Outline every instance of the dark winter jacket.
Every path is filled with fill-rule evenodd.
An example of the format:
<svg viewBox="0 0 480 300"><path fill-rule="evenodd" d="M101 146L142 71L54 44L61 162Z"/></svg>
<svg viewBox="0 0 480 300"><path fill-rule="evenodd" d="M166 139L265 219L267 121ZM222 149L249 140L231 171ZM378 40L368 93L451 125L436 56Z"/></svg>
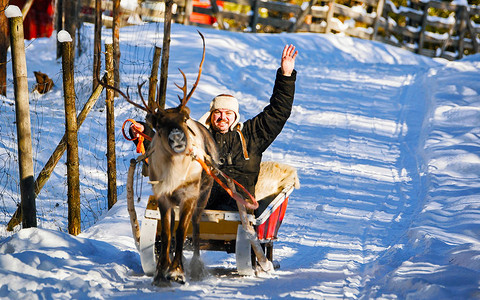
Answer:
<svg viewBox="0 0 480 300"><path fill-rule="evenodd" d="M295 89L296 71L294 70L291 76L283 76L280 68L277 71L273 93L270 99L270 104L265 107L263 111L256 116L244 122L241 131L244 137L248 154L248 161L245 157L242 146L240 134L236 131L230 131L224 134L217 132L211 132L216 142L220 156L220 170L240 183L253 195L258 178L262 154L275 139L281 131L290 115L292 109ZM237 206L234 200L215 181L206 209L237 210Z"/></svg>

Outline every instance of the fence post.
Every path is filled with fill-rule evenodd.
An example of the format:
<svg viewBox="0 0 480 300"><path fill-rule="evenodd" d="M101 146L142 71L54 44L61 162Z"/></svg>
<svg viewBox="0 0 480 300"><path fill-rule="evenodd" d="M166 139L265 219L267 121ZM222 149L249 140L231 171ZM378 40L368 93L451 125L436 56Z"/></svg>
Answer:
<svg viewBox="0 0 480 300"><path fill-rule="evenodd" d="M458 9L459 10L458 14L460 17L460 22L458 30L458 55L457 59L461 59L463 57L464 47L464 41L466 29L466 21L470 22L471 21L466 19L468 19L468 12L467 7L463 6L459 6ZM472 37L472 39L474 38L476 37Z"/></svg>
<svg viewBox="0 0 480 300"><path fill-rule="evenodd" d="M183 23L185 25L190 25L190 17L193 11L193 1L191 0L186 0L185 3L185 9Z"/></svg>
<svg viewBox="0 0 480 300"><path fill-rule="evenodd" d="M72 48L75 48L75 40L76 35L78 19L77 4L75 0L63 0L64 18L64 28L72 37L73 35L72 44ZM63 52L63 45L62 47L62 54ZM72 56L72 61L74 58L74 56Z"/></svg>
<svg viewBox="0 0 480 300"><path fill-rule="evenodd" d="M95 7L94 42L93 46L94 50L93 61L93 80L92 91L94 91L99 83L98 82L99 78L96 76L100 73L101 63L101 55L100 57L101 49L101 40L102 18L102 5L101 0L95 0Z"/></svg>
<svg viewBox="0 0 480 300"><path fill-rule="evenodd" d="M252 14L250 25L252 34L253 33L256 33L256 26L258 22L258 18L259 16L258 14L259 0L253 0L251 4Z"/></svg>
<svg viewBox="0 0 480 300"><path fill-rule="evenodd" d="M317 0L310 0L307 8L306 8L300 12L295 23L292 23L292 24L289 29L288 32L296 32L298 29L305 21L306 16L311 12L311 10L312 6L316 4Z"/></svg>
<svg viewBox="0 0 480 300"><path fill-rule="evenodd" d="M34 185L33 158L32 154L31 131L31 125L29 107L27 71L24 43L23 20L22 15L18 7L14 6L9 6L5 13L9 19L10 35L12 54L12 66L13 72L17 130L20 183L22 215L22 222L23 228L37 227Z"/></svg>
<svg viewBox="0 0 480 300"><path fill-rule="evenodd" d="M63 82L65 110L66 130L67 152L67 175L68 197L68 229L70 234L77 235L81 232L80 213L80 202L79 171L78 148L77 126L75 102L74 79L74 73L73 58L74 54L73 41L71 37L66 31L62 30L58 35L61 40L62 46L62 60Z"/></svg>
<svg viewBox="0 0 480 300"><path fill-rule="evenodd" d="M422 55L422 51L424 43L425 38L426 24L428 15L428 11L430 7L430 3L426 3L423 12L423 14L421 22L421 30L419 34L418 45L417 53Z"/></svg>
<svg viewBox="0 0 480 300"><path fill-rule="evenodd" d="M383 14L383 10L385 2L385 0L378 0L377 5L376 11L376 15L373 26L374 31L371 37L371 40L375 40L378 32L379 22L379 20ZM388 20L386 17L386 22L388 22Z"/></svg>
<svg viewBox="0 0 480 300"><path fill-rule="evenodd" d="M168 76L168 64L169 58L170 40L171 26L172 12L173 0L166 0L165 7L164 28L163 45L163 49L161 61L161 71L159 87L157 94L157 102L161 108L165 108L166 94L166 88Z"/></svg>
<svg viewBox="0 0 480 300"><path fill-rule="evenodd" d="M149 80L149 86L148 103L148 107L150 108L154 108L154 104L156 97L157 86L158 76L158 71L160 60L161 52L162 48L156 46L154 52L153 62L152 66L151 73Z"/></svg>
<svg viewBox="0 0 480 300"><path fill-rule="evenodd" d="M7 66L7 53L9 45L8 21L5 14L0 14L0 95L6 96L7 88L6 90ZM1 7L7 7L9 2L8 0L0 0Z"/></svg>
<svg viewBox="0 0 480 300"><path fill-rule="evenodd" d="M55 28L58 33L63 27L63 19L64 13L63 4L63 0L56 0L55 5ZM61 44L57 39L56 52L56 57L58 60L61 56Z"/></svg>
<svg viewBox="0 0 480 300"><path fill-rule="evenodd" d="M325 33L330 33L331 29L331 21L333 17L335 8L335 0L329 0L328 5L329 8L327 14L326 22Z"/></svg>
<svg viewBox="0 0 480 300"><path fill-rule="evenodd" d="M121 81L119 69L120 59L121 54L120 49L119 41L120 27L120 0L113 0L113 23L112 27L113 37L113 43L114 77L114 87L120 88L120 83ZM116 91L115 93L116 97L118 94Z"/></svg>
<svg viewBox="0 0 480 300"><path fill-rule="evenodd" d="M223 17L219 9L217 4L217 0L210 0L211 5L212 9L213 16L216 18L219 29L225 29L224 26L223 21Z"/></svg>
<svg viewBox="0 0 480 300"><path fill-rule="evenodd" d="M38 175L34 185L35 191L35 197L37 197L44 185L48 180L55 167L65 151L67 146L66 143L66 133L64 135L54 151L45 165ZM96 89L85 104L82 110L79 114L77 118L77 129L79 129L86 118L88 114L95 104L100 95L103 90L103 85L98 85ZM20 205L16 211L7 225L7 231L13 231L14 227L18 225L21 221L22 210Z"/></svg>
<svg viewBox="0 0 480 300"><path fill-rule="evenodd" d="M107 89L106 94L106 117L107 139L107 168L108 190L107 194L108 202L108 209L111 209L117 201L116 169L115 135L114 99L115 93L112 89ZM105 43L106 57L107 83L112 87L114 83L114 78L113 73L114 69L113 58L113 43Z"/></svg>

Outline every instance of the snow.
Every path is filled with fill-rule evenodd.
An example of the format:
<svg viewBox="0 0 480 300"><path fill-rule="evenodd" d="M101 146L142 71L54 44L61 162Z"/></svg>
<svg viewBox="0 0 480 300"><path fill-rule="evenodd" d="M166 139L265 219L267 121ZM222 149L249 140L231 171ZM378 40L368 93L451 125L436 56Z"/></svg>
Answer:
<svg viewBox="0 0 480 300"><path fill-rule="evenodd" d="M62 43L65 42L71 42L73 41L70 34L65 30L62 30L58 32L57 37L58 42Z"/></svg>
<svg viewBox="0 0 480 300"><path fill-rule="evenodd" d="M66 211L65 154L37 199L39 228L5 230L6 217L0 228L0 299L280 299L471 299L480 297L480 143L480 80L480 55L474 55L455 62L424 57L385 44L341 36L303 33L291 34L245 34L201 28L206 40L206 58L200 83L189 104L194 118L199 118L208 108L210 100L219 93L229 93L241 100L240 113L244 119L252 117L267 104L283 45L293 43L299 51L296 66L298 73L293 112L283 131L264 155L264 160L280 161L297 167L302 187L291 194L288 208L275 245L274 257L282 267L266 277L239 277L235 272L235 256L221 252L202 252L202 257L211 274L201 281L161 288L151 286L152 277L144 276L132 236L126 204L126 171L130 158L136 157L134 144L123 139L120 132L123 121L130 117L141 119L143 115L122 99L116 99L118 202L106 213L105 142L97 136L103 136L104 113L101 99L79 131L83 232L77 237L66 234ZM26 49L28 70L41 70L54 78L55 88L45 96L30 92L36 175L64 134L61 61L55 59L55 38L34 40ZM132 88L149 77L153 46L162 44L163 24L147 24L121 28L122 89ZM172 24L167 106L177 105L175 82L183 82L177 67L185 71L190 87L196 76L202 45L195 27ZM91 49L76 58L76 90L78 103L84 103L91 92ZM7 97L0 98L2 133L14 132L13 88L9 86ZM17 207L9 198L19 199L19 188L0 177L3 194L3 208L11 216ZM16 157L15 140L1 139L0 157ZM136 204L140 220L150 189L145 179L140 203ZM93 27L82 26L83 38L91 44ZM12 178L18 178L17 168L11 168ZM33 74L28 79L31 87L34 83ZM131 93L132 99L140 100L136 94ZM104 37L111 33L104 28Z"/></svg>
<svg viewBox="0 0 480 300"><path fill-rule="evenodd" d="M22 17L22 14L18 6L13 5L9 5L5 10L5 14L7 18L20 17Z"/></svg>

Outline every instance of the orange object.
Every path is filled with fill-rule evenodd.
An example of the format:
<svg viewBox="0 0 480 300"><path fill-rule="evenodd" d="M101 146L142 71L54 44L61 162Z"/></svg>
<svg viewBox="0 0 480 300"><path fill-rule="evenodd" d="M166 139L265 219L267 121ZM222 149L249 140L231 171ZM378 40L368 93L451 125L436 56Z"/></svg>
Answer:
<svg viewBox="0 0 480 300"><path fill-rule="evenodd" d="M190 22L209 25L213 25L216 21L216 20L217 19L212 16L195 12L192 12L190 16ZM193 6L195 7L199 7L209 9L211 9L211 6L210 1L193 0ZM219 7L223 7L223 1L217 1L217 6Z"/></svg>

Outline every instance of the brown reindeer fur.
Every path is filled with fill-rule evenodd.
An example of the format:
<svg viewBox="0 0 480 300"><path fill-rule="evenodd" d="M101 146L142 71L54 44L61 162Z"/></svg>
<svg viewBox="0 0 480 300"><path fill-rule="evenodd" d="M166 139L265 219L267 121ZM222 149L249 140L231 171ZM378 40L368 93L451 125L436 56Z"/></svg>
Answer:
<svg viewBox="0 0 480 300"><path fill-rule="evenodd" d="M197 271L191 274L194 280L201 271L199 256L199 223L201 214L209 197L213 179L204 172L199 163L192 158L188 153L193 150L198 157L204 160L210 156L215 162L217 158L216 146L208 130L201 124L188 118L187 108L174 108L159 112L153 117L156 133L150 146L153 151L149 158L149 176L152 186L154 196L158 203L162 220L161 243L161 250L154 281L155 285L166 285L169 281L186 282L182 262L183 245L185 240L188 226L192 221L193 231L194 257L192 261L192 269ZM176 153L169 145L169 134L174 128L180 130L186 135L187 143L186 150L181 153ZM173 209L177 204L180 208L179 224L175 233L175 254L172 262L169 255L171 240L171 220Z"/></svg>
<svg viewBox="0 0 480 300"><path fill-rule="evenodd" d="M288 165L272 161L266 161L261 163L260 168L259 177L257 183L255 187L255 196L258 201L274 196L280 193L286 186L290 185L294 185L295 189L300 189L300 184L296 169Z"/></svg>

